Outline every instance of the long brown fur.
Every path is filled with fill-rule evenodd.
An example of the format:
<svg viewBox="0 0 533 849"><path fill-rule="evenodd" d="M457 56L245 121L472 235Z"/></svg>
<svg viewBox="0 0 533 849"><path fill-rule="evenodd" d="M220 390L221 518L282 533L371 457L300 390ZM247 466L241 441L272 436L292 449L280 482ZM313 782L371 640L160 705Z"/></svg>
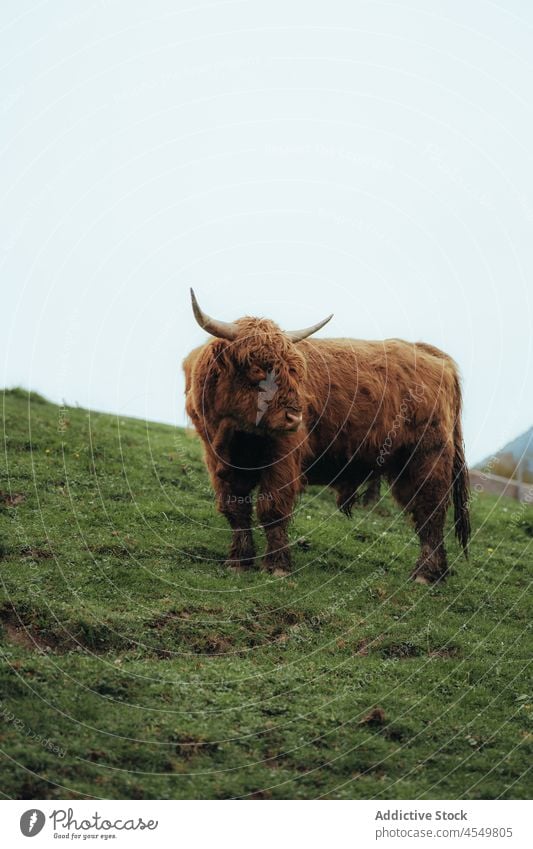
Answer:
<svg viewBox="0 0 533 849"><path fill-rule="evenodd" d="M400 506L412 516L422 546L412 576L425 583L442 579L448 572L443 536L446 509L453 499L456 534L466 554L469 539L468 486L461 428L461 395L457 367L451 358L433 346L394 339L373 342L347 339L309 339L293 344L273 321L246 317L237 321L239 332L234 342L215 338L191 352L184 362L187 411L205 446L205 458L220 511L225 515L234 533L228 561L240 567L251 567L256 559L252 533L252 492L256 489L256 512L268 538L264 567L278 574L291 568L287 529L296 497L306 483L326 485L336 490L338 507L349 514L360 487L367 486L370 497L377 495L380 477L387 479ZM261 380L270 370L277 389L260 421L256 425ZM302 412L304 421L296 432L290 430L287 415Z"/></svg>

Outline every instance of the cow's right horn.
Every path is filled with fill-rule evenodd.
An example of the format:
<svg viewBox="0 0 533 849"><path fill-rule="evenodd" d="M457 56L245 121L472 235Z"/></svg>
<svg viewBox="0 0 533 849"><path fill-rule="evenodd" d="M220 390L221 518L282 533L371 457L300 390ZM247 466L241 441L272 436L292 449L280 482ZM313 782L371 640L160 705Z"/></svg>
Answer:
<svg viewBox="0 0 533 849"><path fill-rule="evenodd" d="M190 289L193 312L197 322L205 331L216 337L232 341L236 338L238 331L237 325L233 322L226 322L217 320L204 313L200 307L192 288Z"/></svg>
<svg viewBox="0 0 533 849"><path fill-rule="evenodd" d="M330 314L327 318L316 324L307 328L295 331L285 331L285 335L293 342L295 343L303 340L315 333L331 320L334 314Z"/></svg>

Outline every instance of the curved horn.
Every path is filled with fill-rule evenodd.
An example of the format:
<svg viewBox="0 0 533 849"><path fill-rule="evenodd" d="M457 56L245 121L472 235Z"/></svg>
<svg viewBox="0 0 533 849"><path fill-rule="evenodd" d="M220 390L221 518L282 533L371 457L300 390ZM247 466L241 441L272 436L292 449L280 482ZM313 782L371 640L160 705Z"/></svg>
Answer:
<svg viewBox="0 0 533 849"><path fill-rule="evenodd" d="M285 331L285 335L293 342L298 342L310 336L322 328L326 324L328 323L333 316L331 313L329 316L320 322L314 325L304 329L295 331Z"/></svg>
<svg viewBox="0 0 533 849"><path fill-rule="evenodd" d="M199 305L192 287L190 290L193 313L198 324L207 332L216 337L232 341L236 338L238 331L237 325L233 322L229 323L212 318L207 314L203 312Z"/></svg>

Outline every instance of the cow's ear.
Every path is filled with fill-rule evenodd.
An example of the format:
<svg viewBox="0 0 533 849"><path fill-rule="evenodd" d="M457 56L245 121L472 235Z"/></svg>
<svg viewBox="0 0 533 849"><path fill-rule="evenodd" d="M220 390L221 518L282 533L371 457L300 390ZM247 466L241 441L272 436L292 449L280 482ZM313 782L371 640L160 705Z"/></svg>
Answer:
<svg viewBox="0 0 533 849"><path fill-rule="evenodd" d="M216 339L210 345L210 351L209 362L210 370L213 374L218 376L229 364L227 354L228 342L221 339Z"/></svg>
<svg viewBox="0 0 533 849"><path fill-rule="evenodd" d="M227 352L228 342L221 339L216 339L206 345L200 359L198 375L206 390L217 383L221 373L228 369L228 361Z"/></svg>

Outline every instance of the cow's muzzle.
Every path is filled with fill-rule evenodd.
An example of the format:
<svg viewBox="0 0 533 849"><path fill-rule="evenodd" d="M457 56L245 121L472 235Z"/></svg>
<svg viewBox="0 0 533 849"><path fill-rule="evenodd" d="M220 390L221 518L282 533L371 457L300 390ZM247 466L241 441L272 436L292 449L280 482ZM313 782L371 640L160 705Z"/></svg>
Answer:
<svg viewBox="0 0 533 849"><path fill-rule="evenodd" d="M297 431L302 423L303 415L301 411L286 410L285 415L285 424L284 429L290 432Z"/></svg>

